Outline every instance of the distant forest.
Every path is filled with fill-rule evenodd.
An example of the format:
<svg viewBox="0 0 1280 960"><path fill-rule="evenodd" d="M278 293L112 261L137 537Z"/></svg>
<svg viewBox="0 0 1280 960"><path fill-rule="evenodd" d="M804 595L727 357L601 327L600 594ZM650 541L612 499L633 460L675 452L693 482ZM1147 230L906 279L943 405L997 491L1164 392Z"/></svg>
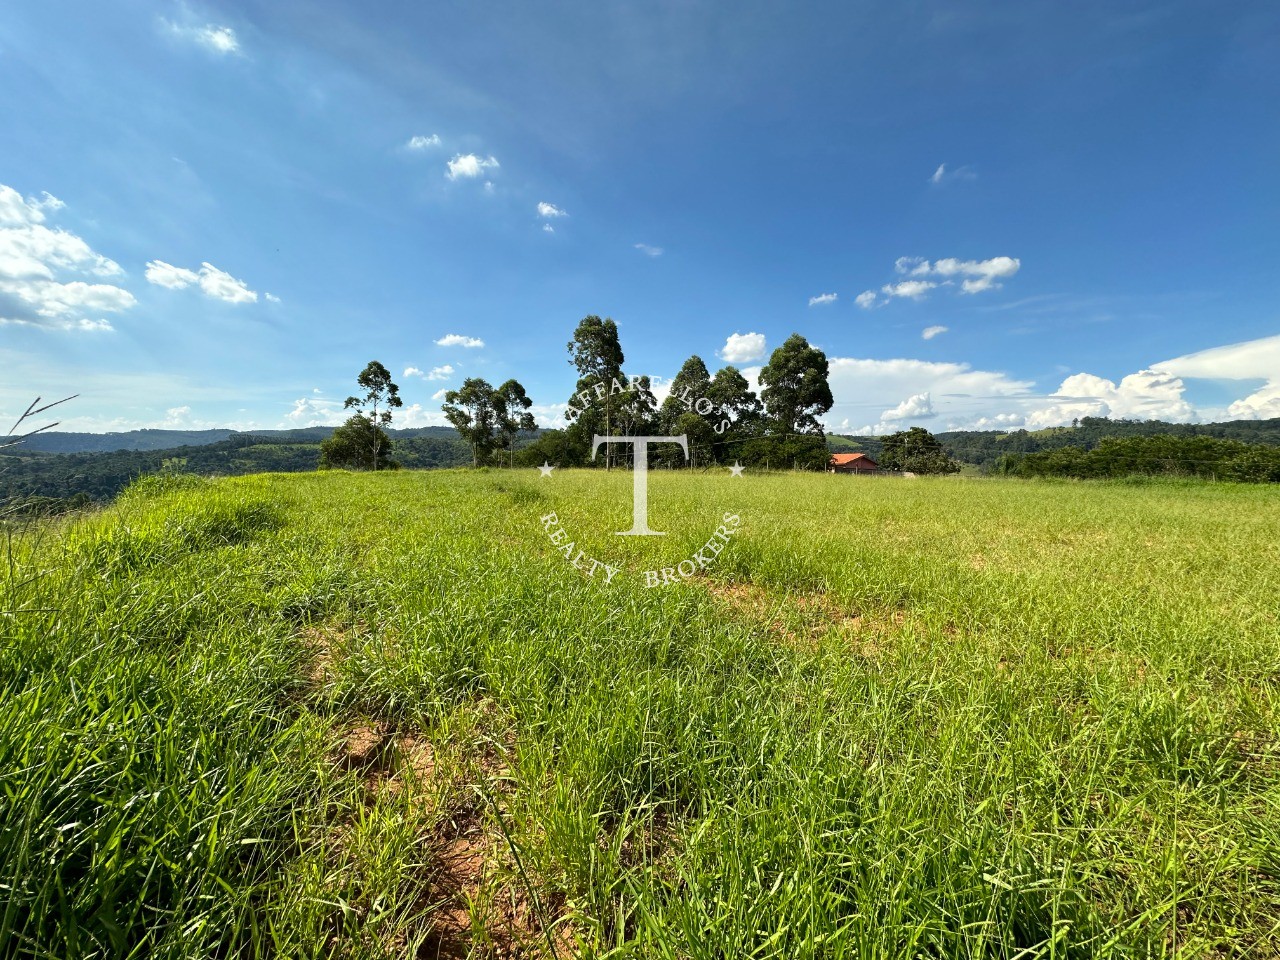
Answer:
<svg viewBox="0 0 1280 960"><path fill-rule="evenodd" d="M1280 447L1280 417L1264 420L1242 420L1203 424L1177 424L1154 420L1148 421L1084 417L1074 426L1031 431L1023 429L1009 432L993 431L954 431L935 434L948 455L964 463L980 467L986 472L995 471L998 462L1005 455L1039 453L1073 447L1091 451L1106 439L1155 436L1206 437ZM880 438L871 437L830 435L827 443L834 451L865 452L874 459L881 451Z"/></svg>
<svg viewBox="0 0 1280 960"><path fill-rule="evenodd" d="M142 430L115 434L44 433L0 451L0 500L37 498L46 509L110 499L137 477L166 470L212 475L310 471L318 468L321 442L333 428L314 428L263 432ZM1113 476L1131 473L1173 472L1230 479L1265 479L1273 454L1246 455L1241 443L1280 447L1280 419L1199 424L1084 418L1074 426L1035 431L961 431L936 434L947 455L988 472L1019 476ZM450 427L391 430L395 462L408 469L456 467L472 463L472 448ZM883 450L880 437L827 435L831 451L862 451L875 459ZM1237 443L1116 445L1116 438L1204 438ZM537 433L522 436L521 446L537 441Z"/></svg>
<svg viewBox="0 0 1280 960"><path fill-rule="evenodd" d="M321 427L287 431L270 431L262 433L143 431L110 435L45 433L0 451L0 499L37 497L80 502L109 500L139 476L167 470L208 475L239 475L263 472L304 472L318 469L321 443L334 428ZM401 467L417 469L460 466L471 462L471 450L450 427L392 430L395 458ZM201 442L158 449L149 445L161 434L175 433L188 438L211 437ZM101 442L101 436L111 436L116 448L107 452L84 451L83 446ZM39 446L76 448L76 452L56 453L40 451ZM219 433L228 434L224 439L212 440Z"/></svg>

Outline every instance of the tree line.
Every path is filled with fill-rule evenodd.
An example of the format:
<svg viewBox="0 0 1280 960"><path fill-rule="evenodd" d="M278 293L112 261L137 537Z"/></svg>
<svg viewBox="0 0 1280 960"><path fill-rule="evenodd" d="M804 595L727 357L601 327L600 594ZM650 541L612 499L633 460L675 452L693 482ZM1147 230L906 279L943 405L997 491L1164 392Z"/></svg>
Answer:
<svg viewBox="0 0 1280 960"><path fill-rule="evenodd" d="M513 380L495 389L482 379L467 379L459 390L447 393L442 411L472 449L477 466L499 453L505 462L532 465L546 461L562 466L625 465L631 454L624 446L608 445L593 457L593 436L687 435L690 466L706 466L736 462L817 469L825 467L829 455L819 417L832 407L827 356L797 333L774 351L758 377L763 388L758 397L739 368L728 364L712 374L701 356L688 357L672 381L666 399L659 405L650 376L627 374L616 322L591 314L578 324L566 349L578 379L566 406L566 428L542 430L536 439L516 451L517 436L534 428L525 391ZM672 467L685 464L682 453L666 449L655 451L655 463Z"/></svg>
<svg viewBox="0 0 1280 960"><path fill-rule="evenodd" d="M1076 446L1026 454L1006 454L996 461L994 472L1005 476L1026 477L1065 477L1083 479L1116 478L1130 476L1175 476L1239 482L1280 482L1280 447L1207 436L1166 435L1103 438L1091 448Z"/></svg>

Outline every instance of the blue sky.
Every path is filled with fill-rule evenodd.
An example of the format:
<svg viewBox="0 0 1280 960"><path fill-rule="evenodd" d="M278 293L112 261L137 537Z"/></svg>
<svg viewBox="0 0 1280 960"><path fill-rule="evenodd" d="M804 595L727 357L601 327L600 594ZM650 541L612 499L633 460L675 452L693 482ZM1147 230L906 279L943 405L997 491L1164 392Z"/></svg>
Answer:
<svg viewBox="0 0 1280 960"><path fill-rule="evenodd" d="M31 396L82 395L65 410L65 428L275 427L337 422L357 371L373 357L393 368L407 405L400 425L440 423L438 393L473 375L524 382L544 423L554 424L574 384L564 345L584 314L617 319L630 372L669 379L689 354L750 369L795 330L832 357L832 430L1045 426L1089 414L1196 420L1280 415L1280 7L1273 3L499 3L365 4L330 2L159 3L16 0L0 20L0 413L16 415Z"/></svg>

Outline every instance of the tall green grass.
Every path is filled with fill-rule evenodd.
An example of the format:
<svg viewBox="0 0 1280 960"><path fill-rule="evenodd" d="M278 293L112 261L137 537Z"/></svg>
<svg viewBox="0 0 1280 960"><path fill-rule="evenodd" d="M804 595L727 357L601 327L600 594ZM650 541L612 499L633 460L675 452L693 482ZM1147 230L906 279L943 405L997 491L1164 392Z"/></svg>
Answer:
<svg viewBox="0 0 1280 960"><path fill-rule="evenodd" d="M630 525L630 474L497 471L153 481L130 490L112 510L12 540L0 614L0 956L388 956L499 949L492 897L521 900L526 953L624 957L1037 957L1270 956L1280 953L1280 759L1275 737L1280 639L1280 496L1267 488L804 476L651 475L651 522L666 538L615 537ZM677 563L705 542L728 511L743 524L707 575L652 591L638 571ZM461 897L446 881L448 854L469 824L485 836L483 881ZM609 586L574 569L555 551L539 518L553 512L586 554L625 567ZM342 742L354 726L386 739L374 761L342 762Z"/></svg>

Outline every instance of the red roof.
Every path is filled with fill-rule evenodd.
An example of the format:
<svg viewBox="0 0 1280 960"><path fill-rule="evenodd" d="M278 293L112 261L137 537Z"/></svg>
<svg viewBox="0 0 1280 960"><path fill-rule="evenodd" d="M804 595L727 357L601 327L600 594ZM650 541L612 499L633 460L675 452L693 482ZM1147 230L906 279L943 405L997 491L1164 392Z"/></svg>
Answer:
<svg viewBox="0 0 1280 960"><path fill-rule="evenodd" d="M846 465L860 460L864 460L874 465L875 462L866 453L838 453L831 456L830 462L835 465Z"/></svg>

